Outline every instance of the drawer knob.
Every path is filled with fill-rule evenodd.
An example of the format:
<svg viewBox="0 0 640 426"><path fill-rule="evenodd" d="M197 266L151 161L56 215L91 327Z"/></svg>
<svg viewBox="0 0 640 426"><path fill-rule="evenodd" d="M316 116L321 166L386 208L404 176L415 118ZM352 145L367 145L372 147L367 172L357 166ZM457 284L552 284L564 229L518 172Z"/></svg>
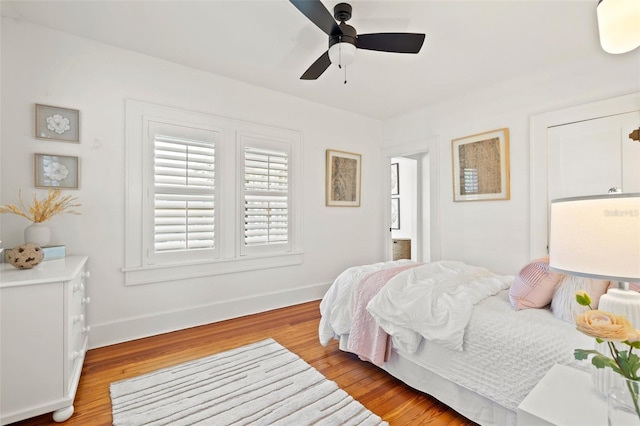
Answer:
<svg viewBox="0 0 640 426"><path fill-rule="evenodd" d="M89 326L84 326L82 330L83 334L89 334L91 329L91 327Z"/></svg>
<svg viewBox="0 0 640 426"><path fill-rule="evenodd" d="M83 292L84 290L84 284L74 284L73 287L73 291L74 293L79 291Z"/></svg>
<svg viewBox="0 0 640 426"><path fill-rule="evenodd" d="M88 278L86 279L90 278L90 271L84 271L81 273L81 277L84 278Z"/></svg>
<svg viewBox="0 0 640 426"><path fill-rule="evenodd" d="M85 315L81 314L73 317L73 321L74 323L79 322L83 322L84 320L84 316Z"/></svg>
<svg viewBox="0 0 640 426"><path fill-rule="evenodd" d="M89 304L91 301L90 297L86 297L82 299L81 303L84 305Z"/></svg>
<svg viewBox="0 0 640 426"><path fill-rule="evenodd" d="M84 357L84 350L78 350L80 351L75 351L71 353L71 359L73 360Z"/></svg>

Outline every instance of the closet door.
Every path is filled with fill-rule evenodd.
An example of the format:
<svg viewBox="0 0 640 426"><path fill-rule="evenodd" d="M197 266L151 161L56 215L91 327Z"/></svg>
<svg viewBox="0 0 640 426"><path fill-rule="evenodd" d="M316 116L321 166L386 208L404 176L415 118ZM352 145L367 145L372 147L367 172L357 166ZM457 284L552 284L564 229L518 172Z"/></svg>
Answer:
<svg viewBox="0 0 640 426"><path fill-rule="evenodd" d="M640 192L640 142L629 139L629 134L635 129L640 128L640 111L627 113L553 127L548 129L548 192L549 200L566 197L603 194L613 187L621 188L624 193Z"/></svg>

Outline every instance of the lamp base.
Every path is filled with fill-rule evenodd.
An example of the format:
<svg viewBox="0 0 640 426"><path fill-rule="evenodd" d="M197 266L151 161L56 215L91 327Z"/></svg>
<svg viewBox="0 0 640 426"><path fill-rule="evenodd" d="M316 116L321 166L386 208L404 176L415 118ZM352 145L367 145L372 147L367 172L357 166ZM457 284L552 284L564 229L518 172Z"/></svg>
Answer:
<svg viewBox="0 0 640 426"><path fill-rule="evenodd" d="M632 324L636 328L640 328L640 293L630 290L626 290L619 288L613 288L608 290L606 294L602 295L599 301L598 309L604 311L619 315L625 316ZM593 383L596 388L602 395L607 396L611 387L615 386L622 382L623 377L608 368L598 369L594 367L592 370L592 377ZM604 354L610 356L608 347L606 343L595 343L595 349Z"/></svg>

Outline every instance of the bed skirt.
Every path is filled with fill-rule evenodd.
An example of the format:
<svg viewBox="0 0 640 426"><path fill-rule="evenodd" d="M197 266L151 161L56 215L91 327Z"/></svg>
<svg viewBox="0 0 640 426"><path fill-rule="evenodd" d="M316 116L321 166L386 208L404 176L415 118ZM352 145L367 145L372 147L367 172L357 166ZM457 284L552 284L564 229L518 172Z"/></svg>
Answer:
<svg viewBox="0 0 640 426"><path fill-rule="evenodd" d="M517 413L494 402L489 399L455 383L413 362L410 358L399 353L396 349L392 349L389 360L383 364L381 368L408 385L433 397L469 419L483 426L515 426L517 422ZM339 342L339 348L348 353L348 335L341 335Z"/></svg>

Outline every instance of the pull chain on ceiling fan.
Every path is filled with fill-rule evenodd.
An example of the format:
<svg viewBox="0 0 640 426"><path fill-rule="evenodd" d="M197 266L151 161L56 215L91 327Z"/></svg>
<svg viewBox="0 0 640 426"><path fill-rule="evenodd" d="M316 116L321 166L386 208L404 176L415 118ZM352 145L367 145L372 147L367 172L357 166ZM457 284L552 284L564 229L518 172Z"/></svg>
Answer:
<svg viewBox="0 0 640 426"><path fill-rule="evenodd" d="M352 6L346 3L339 3L334 8L333 17L320 0L290 0L291 3L311 21L329 36L329 47L304 73L300 78L304 80L316 80L333 62L341 68L345 65L345 84L346 82L346 65L353 63L357 49L399 53L411 53L415 54L419 52L424 42L425 34L411 33L384 33L358 34L355 28L345 23L351 18Z"/></svg>

